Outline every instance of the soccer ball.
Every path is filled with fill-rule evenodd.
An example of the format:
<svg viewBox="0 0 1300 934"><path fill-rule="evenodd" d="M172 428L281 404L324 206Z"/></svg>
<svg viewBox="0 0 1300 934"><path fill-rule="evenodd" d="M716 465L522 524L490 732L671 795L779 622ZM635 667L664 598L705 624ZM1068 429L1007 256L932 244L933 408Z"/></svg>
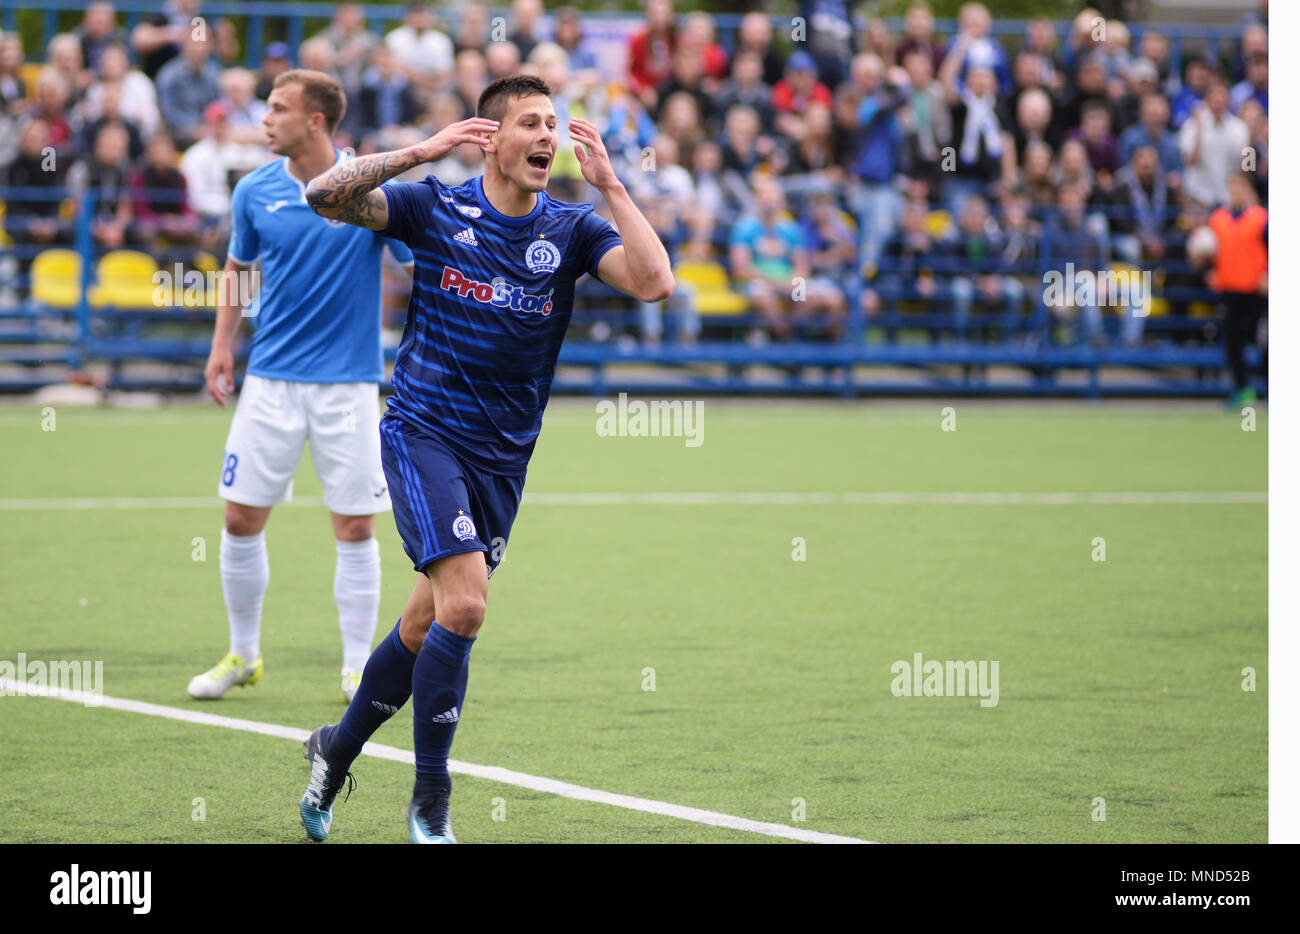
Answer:
<svg viewBox="0 0 1300 934"><path fill-rule="evenodd" d="M1198 265L1211 261L1217 256L1218 244L1216 234L1207 226L1199 226L1192 230L1188 238L1186 249L1188 257L1192 262Z"/></svg>

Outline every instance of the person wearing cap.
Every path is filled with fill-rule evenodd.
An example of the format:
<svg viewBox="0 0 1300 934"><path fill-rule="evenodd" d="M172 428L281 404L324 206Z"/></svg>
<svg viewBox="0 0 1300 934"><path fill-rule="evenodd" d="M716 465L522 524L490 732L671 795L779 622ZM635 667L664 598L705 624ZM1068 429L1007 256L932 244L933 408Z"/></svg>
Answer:
<svg viewBox="0 0 1300 934"><path fill-rule="evenodd" d="M258 73L258 80L254 92L257 99L266 102L273 88L274 82L279 75L289 70L291 66L291 60L287 44L280 42L274 42L266 47Z"/></svg>
<svg viewBox="0 0 1300 934"><path fill-rule="evenodd" d="M181 148L188 147L199 136L200 118L207 106L221 97L220 68L210 59L210 46L205 34L192 32L187 34L181 46L182 54L161 69L156 80L160 110L173 137Z"/></svg>
<svg viewBox="0 0 1300 934"><path fill-rule="evenodd" d="M831 93L825 85L819 82L817 64L812 55L805 50L798 50L790 56L786 66L785 76L772 88L772 106L775 113L775 126L778 132L792 140L798 140L803 134L803 114L808 104L815 101L830 107L832 103Z"/></svg>

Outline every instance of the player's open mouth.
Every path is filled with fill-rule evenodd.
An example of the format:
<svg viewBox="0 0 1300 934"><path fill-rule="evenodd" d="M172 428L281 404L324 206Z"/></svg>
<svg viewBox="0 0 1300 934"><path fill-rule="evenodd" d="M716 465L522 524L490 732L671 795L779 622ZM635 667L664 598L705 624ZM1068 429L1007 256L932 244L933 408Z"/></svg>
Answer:
<svg viewBox="0 0 1300 934"><path fill-rule="evenodd" d="M548 169L552 158L550 153L543 152L541 153L535 153L527 157L527 161L529 165L539 170L544 171Z"/></svg>

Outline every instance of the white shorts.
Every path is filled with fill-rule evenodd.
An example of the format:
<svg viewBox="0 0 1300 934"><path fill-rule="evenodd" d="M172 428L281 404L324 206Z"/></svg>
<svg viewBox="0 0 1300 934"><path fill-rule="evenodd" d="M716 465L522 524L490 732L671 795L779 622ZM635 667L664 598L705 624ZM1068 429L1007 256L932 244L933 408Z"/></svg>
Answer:
<svg viewBox="0 0 1300 934"><path fill-rule="evenodd" d="M379 453L379 393L376 383L349 383L327 384L290 382L247 375L240 393L224 453L218 491L220 497L246 506L269 507L291 500L293 479L301 459L304 445L309 443L314 467L322 486L324 502L330 511L342 515L369 515L392 508Z"/></svg>

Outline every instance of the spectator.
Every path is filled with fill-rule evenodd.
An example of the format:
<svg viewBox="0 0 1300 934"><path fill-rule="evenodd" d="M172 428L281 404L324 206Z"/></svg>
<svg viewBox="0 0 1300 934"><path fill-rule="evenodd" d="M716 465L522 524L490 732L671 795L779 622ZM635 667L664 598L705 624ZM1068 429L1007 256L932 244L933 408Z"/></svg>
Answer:
<svg viewBox="0 0 1300 934"><path fill-rule="evenodd" d="M426 3L418 2L407 5L403 25L388 33L384 41L394 54L400 67L410 82L418 96L430 94L441 86L450 75L454 62L454 53L451 40L436 28L433 13Z"/></svg>
<svg viewBox="0 0 1300 934"><path fill-rule="evenodd" d="M1186 65L1184 82L1181 89L1171 102L1172 126L1174 130L1181 130L1182 126L1201 104L1209 87L1217 72L1217 62L1212 59L1192 58Z"/></svg>
<svg viewBox="0 0 1300 934"><path fill-rule="evenodd" d="M231 194L235 177L241 170L251 168L247 151L231 139L228 106L220 101L214 101L203 112L204 136L183 154L179 168L185 178L189 200L199 219L200 245L209 250L221 250L228 233Z"/></svg>
<svg viewBox="0 0 1300 934"><path fill-rule="evenodd" d="M1140 121L1141 100L1147 94L1157 92L1158 84L1158 73L1154 64L1145 59L1134 59L1126 71L1123 83L1123 92L1113 102L1117 128L1127 128Z"/></svg>
<svg viewBox="0 0 1300 934"><path fill-rule="evenodd" d="M670 80L673 57L678 41L673 0L646 0L646 25L630 38L628 50L628 78L630 87L648 110L653 111L658 107L659 89Z"/></svg>
<svg viewBox="0 0 1300 934"><path fill-rule="evenodd" d="M1034 210L1040 212L1052 208L1056 202L1056 186L1053 180L1053 155L1051 147L1045 143L1031 141L1026 146L1020 169L1019 186L1024 192Z"/></svg>
<svg viewBox="0 0 1300 934"><path fill-rule="evenodd" d="M1103 272L1108 260L1103 234L1087 215L1087 194L1079 185L1065 184L1059 190L1056 212L1049 217L1045 236L1052 268L1063 276L1069 263L1076 274L1083 272L1097 276ZM1072 341L1081 344L1085 342L1098 343L1103 341L1102 319L1095 289L1075 291L1073 281L1065 282L1061 301L1050 302L1050 311L1072 330Z"/></svg>
<svg viewBox="0 0 1300 934"><path fill-rule="evenodd" d="M1172 219L1169 188L1155 146L1143 145L1135 149L1130 162L1116 174L1113 203L1116 209L1112 214L1110 225L1115 253L1128 264L1138 265L1144 261L1157 262L1164 258L1165 237Z"/></svg>
<svg viewBox="0 0 1300 934"><path fill-rule="evenodd" d="M784 196L779 185L770 178L759 177L753 185L758 211L743 218L733 227L730 238L730 258L733 277L742 284L749 301L772 336L779 340L789 340L793 335L792 322L808 315L807 309L798 309L792 298L795 277L807 280L810 269L801 229L785 212ZM751 344L763 343L766 335L756 329L749 334Z"/></svg>
<svg viewBox="0 0 1300 934"><path fill-rule="evenodd" d="M953 65L957 58L951 54L945 62L943 78L953 113L953 140L956 147L954 172L948 180L951 208L957 214L961 213L961 202L968 195L978 193L985 194L1000 177L1004 148L1014 146L1008 129L1010 121L998 101L996 77L991 69L980 67L970 68L964 88L957 84Z"/></svg>
<svg viewBox="0 0 1300 934"><path fill-rule="evenodd" d="M333 49L335 71L348 99L354 99L359 91L373 52L381 43L380 39L367 28L364 7L358 3L344 3L337 8L329 26L315 38L327 41Z"/></svg>
<svg viewBox="0 0 1300 934"><path fill-rule="evenodd" d="M1003 256L1007 243L995 220L990 216L987 204L981 196L973 195L963 202L952 254L957 261L954 271L963 273L954 276L951 283L954 314L954 330L958 341L965 343L970 325L972 304L978 299L981 303L1000 307L1002 311L998 326L1006 341L1011 341L1018 333L1025 291L1015 269Z"/></svg>
<svg viewBox="0 0 1300 934"><path fill-rule="evenodd" d="M893 186L902 134L896 112L905 99L906 73L897 68L890 73L895 85L885 87L884 82L884 65L878 57L867 54L862 57L861 79L869 91L858 106L857 123L859 129L852 164L855 183L851 196L858 223L860 241L859 258L864 278L872 278L879 259L881 247L894 225L898 209L898 195Z"/></svg>
<svg viewBox="0 0 1300 934"><path fill-rule="evenodd" d="M232 140L237 143L262 147L266 140L263 120L269 111L268 104L254 96L256 77L252 72L242 68L230 68L221 74L222 101L226 106L229 116Z"/></svg>
<svg viewBox="0 0 1300 934"><path fill-rule="evenodd" d="M28 109L27 86L21 75L23 60L23 49L20 37L16 34L0 35L0 114L15 117L20 115Z"/></svg>
<svg viewBox="0 0 1300 934"><path fill-rule="evenodd" d="M698 338L700 326L693 290L688 283L680 282L664 302L638 302L642 341L649 347L658 347L663 341L665 311L674 324L673 335L677 343L688 346L694 344ZM679 261L685 234L680 214L669 200L652 200L645 202L645 216L660 238L673 263Z"/></svg>
<svg viewBox="0 0 1300 934"><path fill-rule="evenodd" d="M489 80L511 75L519 71L521 61L518 48L511 42L507 41L494 42L487 47L486 58Z"/></svg>
<svg viewBox="0 0 1300 934"><path fill-rule="evenodd" d="M238 34L235 24L231 19L224 17L217 19L213 27L213 34L212 38L214 59L220 68L238 67L242 65L242 57Z"/></svg>
<svg viewBox="0 0 1300 934"><path fill-rule="evenodd" d="M481 3L472 2L463 7L458 27L453 39L453 51L457 56L464 51L474 51L484 55L490 40L488 9Z"/></svg>
<svg viewBox="0 0 1300 934"><path fill-rule="evenodd" d="M1139 122L1127 128L1120 137L1120 159L1125 162L1131 161L1135 150L1141 146L1153 146L1158 153L1162 170L1167 176L1168 183L1177 187L1182 168L1182 159L1177 139L1168 129L1169 107L1167 99L1157 92L1149 92L1142 97L1139 110Z"/></svg>
<svg viewBox="0 0 1300 934"><path fill-rule="evenodd" d="M845 154L837 151L831 110L829 106L820 102L811 102L804 113L805 128L803 134L788 151L784 171L787 176L814 178L839 184L845 179L842 164Z"/></svg>
<svg viewBox="0 0 1300 934"><path fill-rule="evenodd" d="M1224 308L1224 325L1227 362L1232 372L1235 389L1227 404L1233 408L1255 401L1256 395L1245 359L1245 347L1256 339L1261 324L1267 317L1268 278L1267 211L1256 202L1253 185L1246 175L1239 173L1232 176L1227 184L1229 204L1216 210L1209 219L1209 225L1218 240L1218 248L1210 281Z"/></svg>
<svg viewBox="0 0 1300 934"><path fill-rule="evenodd" d="M70 155L73 143L73 133L68 104L71 91L66 78L58 71L48 67L42 69L37 80L36 103L28 113L45 121L49 134L49 145L53 146L61 158Z"/></svg>
<svg viewBox="0 0 1300 934"><path fill-rule="evenodd" d="M541 40L540 31L540 23L543 11L542 0L513 0L512 9L512 20L508 39L517 46L521 60L527 60Z"/></svg>
<svg viewBox="0 0 1300 934"><path fill-rule="evenodd" d="M857 45L860 52L876 55L883 62L891 65L896 62L895 41L885 20L879 17L871 17L858 36ZM827 82L829 87L842 83L843 75L838 80Z"/></svg>
<svg viewBox="0 0 1300 934"><path fill-rule="evenodd" d="M132 226L134 215L130 184L130 169L127 132L120 124L110 123L103 126L94 140L92 153L75 161L68 172L68 185L71 196L81 212L87 210L89 194L94 194L94 212L90 224L90 231L96 246L104 250L118 249L139 241Z"/></svg>
<svg viewBox="0 0 1300 934"><path fill-rule="evenodd" d="M744 51L753 51L759 54L763 62L763 81L772 87L783 78L785 65L783 57L774 45L772 24L764 12L752 11L742 16L735 38L735 43L732 52L732 62Z"/></svg>
<svg viewBox="0 0 1300 934"><path fill-rule="evenodd" d="M255 96L264 103L268 100L275 81L278 76L291 68L288 46L281 42L275 42L268 45L264 54L261 65L258 71L258 79L255 89Z"/></svg>
<svg viewBox="0 0 1300 934"><path fill-rule="evenodd" d="M1117 141L1111 131L1111 117L1109 108L1100 102L1090 101L1083 107L1081 125L1067 134L1067 139L1080 141L1085 148L1090 166L1095 173L1113 174L1120 166Z"/></svg>
<svg viewBox="0 0 1300 934"><path fill-rule="evenodd" d="M823 316L824 322L822 329L829 340L840 340L847 309L846 285L854 283L857 263L857 237L850 218L836 204L833 183L823 176L820 185L813 187L801 223L810 272L805 288L805 310L808 316Z"/></svg>
<svg viewBox="0 0 1300 934"><path fill-rule="evenodd" d="M763 133L773 133L775 115L772 105L772 89L762 80L763 68L762 58L757 52L751 50L738 53L732 64L732 76L722 86L716 98L718 113L725 114L737 106L744 105L753 108L758 114Z"/></svg>
<svg viewBox="0 0 1300 934"><path fill-rule="evenodd" d="M1006 148L1005 152L1010 158L1008 165L1011 170L1023 159L1026 148L1036 142L1045 144L1051 149L1057 144L1053 134L1053 109L1050 95L1040 87L1027 88L1016 100L1015 120L1012 132L1013 146Z"/></svg>
<svg viewBox="0 0 1300 934"><path fill-rule="evenodd" d="M140 58L142 72L149 78L155 81L164 66L179 55L182 44L195 33L197 27L193 20L199 15L200 0L167 0L161 12L149 16L135 27L131 34L131 46Z"/></svg>
<svg viewBox="0 0 1300 934"><path fill-rule="evenodd" d="M48 44L46 61L47 67L61 73L70 89L69 104L74 105L79 103L86 89L94 78L93 74L83 67L81 44L75 35L63 33L53 37Z"/></svg>
<svg viewBox="0 0 1300 934"><path fill-rule="evenodd" d="M1035 61L1040 72L1036 84L1054 93L1060 93L1066 82L1067 71L1058 43L1058 36L1051 20L1040 18L1027 20L1024 51L1035 57Z"/></svg>
<svg viewBox="0 0 1300 934"><path fill-rule="evenodd" d="M904 20L904 38L896 45L894 64L907 68L907 57L914 53L920 53L929 59L931 75L937 74L941 67L944 57L944 51L934 34L935 21L933 13L928 3L919 0L908 7Z"/></svg>
<svg viewBox="0 0 1300 934"><path fill-rule="evenodd" d="M1157 69L1157 88L1169 98L1180 90L1180 85L1173 73L1168 39L1156 29L1148 29L1143 33L1139 46L1141 58L1151 62Z"/></svg>
<svg viewBox="0 0 1300 934"><path fill-rule="evenodd" d="M804 113L809 105L814 102L830 107L832 100L830 90L818 80L818 65L808 52L800 50L792 54L788 61L784 78L772 88L772 105L775 116L775 131L790 141L801 139L804 132Z"/></svg>
<svg viewBox="0 0 1300 934"><path fill-rule="evenodd" d="M658 109L656 113L656 120L662 113L664 102L678 93L689 95L694 101L702 121L711 128L713 121L714 97L705 91L704 82L703 61L696 50L683 43L678 46L673 56L671 77L658 88Z"/></svg>
<svg viewBox="0 0 1300 934"><path fill-rule="evenodd" d="M729 66L727 54L717 42L716 33L716 25L712 16L703 12L693 12L687 16L685 26L680 37L681 45L691 50L700 60L706 88L711 92L716 92L720 85L727 78Z"/></svg>
<svg viewBox="0 0 1300 934"><path fill-rule="evenodd" d="M985 4L974 2L962 3L959 13L959 32L949 45L945 59L955 58L957 62L956 81L959 88L963 87L971 70L984 69L991 71L994 77L994 94L1009 95L1012 90L1010 66L1006 52L998 42L991 37L992 17Z"/></svg>
<svg viewBox="0 0 1300 934"><path fill-rule="evenodd" d="M901 299L910 299L915 295L930 303L949 292L947 250L931 234L927 221L927 207L924 201L910 198L903 207L898 228L891 232L883 251L884 259L873 292L864 297L864 302L873 313L879 306L879 295L889 300L891 305ZM886 330L886 340L893 344L897 335L896 327Z"/></svg>
<svg viewBox="0 0 1300 934"><path fill-rule="evenodd" d="M159 250L192 244L197 236L198 218L188 202L184 176L176 166L177 154L171 138L165 134L159 134L149 140L144 164L133 173L132 180L135 219L139 241L143 244Z"/></svg>
<svg viewBox="0 0 1300 934"><path fill-rule="evenodd" d="M5 167L3 181L6 187L29 189L27 197L7 196L3 228L13 243L21 294L35 254L44 248L71 244L72 232L60 217L64 180L63 161L52 156L49 127L45 120L35 117L25 122L19 134L17 155Z"/></svg>
<svg viewBox="0 0 1300 934"><path fill-rule="evenodd" d="M102 85L99 97L100 103L97 116L81 122L80 130L74 135L78 152L89 152L103 127L111 123L122 127L128 136L128 160L134 164L143 154L145 149L142 128L123 113L123 102L122 85L115 83Z"/></svg>
<svg viewBox="0 0 1300 934"><path fill-rule="evenodd" d="M1062 126L1067 129L1078 127L1082 121L1082 114L1084 106L1090 103L1099 103L1110 109L1112 106L1106 84L1106 75L1103 61L1099 56L1091 55L1081 59L1076 72L1073 93L1068 96L1061 110ZM1112 126L1114 115L1112 111Z"/></svg>
<svg viewBox="0 0 1300 934"><path fill-rule="evenodd" d="M151 138L161 128L161 116L154 84L141 72L130 68L125 46L117 44L110 44L101 50L99 58L99 80L88 87L83 103L86 117L92 119L103 113L102 94L107 85L117 85L121 100L121 112L123 117L135 123L146 138Z"/></svg>
<svg viewBox="0 0 1300 934"><path fill-rule="evenodd" d="M390 47L384 45L376 48L372 54L372 65L365 73L356 106L356 123L360 137L366 139L387 128L414 123L419 115L419 105L405 73L401 70L397 57Z"/></svg>
<svg viewBox="0 0 1300 934"><path fill-rule="evenodd" d="M1250 58L1247 65L1245 78L1233 87L1230 94L1230 108L1234 114L1240 115L1241 108L1247 100L1253 100L1259 103L1266 114L1268 110L1268 52L1256 52Z"/></svg>
<svg viewBox="0 0 1300 934"><path fill-rule="evenodd" d="M600 84L600 66L595 51L583 37L581 19L577 10L571 7L565 7L557 12L555 24L555 40L568 54L570 71L581 88L583 96Z"/></svg>
<svg viewBox="0 0 1300 934"><path fill-rule="evenodd" d="M94 71L98 70L100 56L105 48L111 45L123 45L127 38L124 30L117 26L115 8L111 2L102 2L98 0L89 4L86 8L82 24L74 33L80 42L82 62L85 68Z"/></svg>
<svg viewBox="0 0 1300 934"><path fill-rule="evenodd" d="M1179 143L1185 169L1182 188L1187 197L1209 207L1221 205L1228 201L1227 182L1229 177L1241 170L1245 147L1250 143L1250 133L1244 123L1228 111L1228 89L1221 80L1215 79L1207 88L1205 102L1196 108L1179 131Z"/></svg>
<svg viewBox="0 0 1300 934"><path fill-rule="evenodd" d="M340 80L336 70L336 52L332 43L323 38L314 38L306 41L301 45L298 51L298 57L299 67L306 70L321 72L336 80Z"/></svg>
<svg viewBox="0 0 1300 934"><path fill-rule="evenodd" d="M850 0L800 0L799 10L806 27L806 37L804 41L809 57L814 61L816 80L824 85L833 86L838 84L844 79L844 64L852 58L854 32L850 14Z"/></svg>
<svg viewBox="0 0 1300 934"><path fill-rule="evenodd" d="M772 156L774 148L771 138L761 135L761 127L757 113L751 108L741 105L728 112L725 120L721 152L723 173L734 173L742 180L748 181L753 173Z"/></svg>
<svg viewBox="0 0 1300 934"><path fill-rule="evenodd" d="M702 119L694 98L683 92L671 96L665 102L659 126L663 133L674 138L677 143L683 161L690 161L695 147L705 136ZM763 144L758 141L758 132L756 127L753 133L755 150ZM640 160L639 150L633 161ZM770 154L770 140L766 140L768 150ZM728 114L728 124L731 120L731 114ZM649 139L643 145L648 145Z"/></svg>
<svg viewBox="0 0 1300 934"><path fill-rule="evenodd" d="M168 126L171 134L181 148L189 147L197 137L202 127L202 115L207 106L222 97L219 82L220 68L210 59L211 49L208 40L189 33L182 42L182 54L163 67L156 80L160 111Z"/></svg>
<svg viewBox="0 0 1300 934"><path fill-rule="evenodd" d="M466 48L457 53L451 90L461 102L465 113L476 113L477 101L489 82L486 59L482 53L470 48Z"/></svg>

